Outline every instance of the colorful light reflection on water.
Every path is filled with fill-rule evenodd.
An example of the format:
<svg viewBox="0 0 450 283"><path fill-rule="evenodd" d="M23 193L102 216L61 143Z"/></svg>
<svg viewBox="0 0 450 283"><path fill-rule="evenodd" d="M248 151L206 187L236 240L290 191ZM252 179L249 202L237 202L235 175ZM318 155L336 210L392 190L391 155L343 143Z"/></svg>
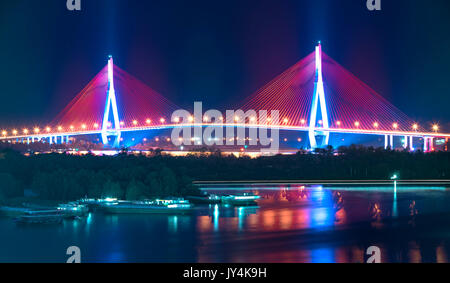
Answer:
<svg viewBox="0 0 450 283"><path fill-rule="evenodd" d="M0 218L0 262L65 262L67 247L74 245L81 247L83 262L365 262L365 250L372 245L381 247L383 262L448 262L450 253L450 228L446 224L450 219L450 192L444 188L430 187L401 187L395 192L393 187L371 188L352 188L317 186L285 186L266 188L248 186L240 190L254 193L262 197L255 206L237 207L217 205L198 206L192 215L105 215L101 213L91 213L85 220L69 221L60 226L47 226L25 227L17 226L8 218ZM236 193L236 189L222 189L220 193Z"/></svg>

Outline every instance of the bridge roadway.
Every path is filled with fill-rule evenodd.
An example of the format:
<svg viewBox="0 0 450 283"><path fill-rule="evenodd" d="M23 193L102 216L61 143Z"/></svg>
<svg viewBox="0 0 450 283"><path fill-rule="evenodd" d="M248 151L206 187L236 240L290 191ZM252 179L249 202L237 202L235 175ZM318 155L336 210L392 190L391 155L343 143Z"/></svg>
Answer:
<svg viewBox="0 0 450 283"><path fill-rule="evenodd" d="M297 131L309 132L310 128L306 126L271 125L228 123L208 123L196 124L190 123L188 124L176 124L152 125L141 127L137 126L128 128L123 128L119 130L109 129L107 132L112 135L117 132L127 133L128 132L136 132L177 128L191 128L212 126L225 128L226 127L232 127L264 129L278 130ZM436 138L450 138L450 134L427 132L420 132L414 131L408 132L400 131L370 130L357 129L335 128L331 128L327 129L318 127L314 129L317 132L323 132L347 134L359 134L385 136L386 139L385 146L392 145L394 136L406 137L408 138L410 145L414 137L423 138L429 141ZM36 134L19 135L13 136L4 136L0 137L0 141L9 141L32 142L48 139L50 143L64 143L65 138L67 142L70 136L77 136L101 134L103 130L99 129L97 130L71 131L69 132L51 132L47 133L43 132Z"/></svg>

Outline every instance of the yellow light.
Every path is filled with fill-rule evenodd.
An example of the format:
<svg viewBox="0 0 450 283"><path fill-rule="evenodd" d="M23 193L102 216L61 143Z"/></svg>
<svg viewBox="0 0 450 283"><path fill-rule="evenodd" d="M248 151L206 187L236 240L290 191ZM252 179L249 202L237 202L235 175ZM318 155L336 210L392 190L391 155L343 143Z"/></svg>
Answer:
<svg viewBox="0 0 450 283"><path fill-rule="evenodd" d="M168 137L166 141L169 142L172 140L169 138Z"/></svg>
<svg viewBox="0 0 450 283"><path fill-rule="evenodd" d="M305 124L306 122L305 118L304 120L303 118L301 121L301 124ZM338 121L338 123L339 123L339 122Z"/></svg>
<svg viewBox="0 0 450 283"><path fill-rule="evenodd" d="M394 129L398 129L398 123L394 123L393 126Z"/></svg>
<svg viewBox="0 0 450 283"><path fill-rule="evenodd" d="M240 118L237 116L234 117L235 122L239 122Z"/></svg>
<svg viewBox="0 0 450 283"><path fill-rule="evenodd" d="M7 131L3 131L2 134L3 136L7 136Z"/></svg>
<svg viewBox="0 0 450 283"><path fill-rule="evenodd" d="M35 133L39 133L40 131L40 129L39 128L35 128L34 131Z"/></svg>
<svg viewBox="0 0 450 283"><path fill-rule="evenodd" d="M47 127L46 130L47 132L51 132L51 128L49 127Z"/></svg>
<svg viewBox="0 0 450 283"><path fill-rule="evenodd" d="M174 120L175 123L179 123L180 122L180 118L179 117L175 117Z"/></svg>
<svg viewBox="0 0 450 283"><path fill-rule="evenodd" d="M439 126L437 125L433 125L433 130L437 132L438 130L439 132Z"/></svg>
<svg viewBox="0 0 450 283"><path fill-rule="evenodd" d="M146 124L151 124L151 120L149 119L147 119L146 122Z"/></svg>
<svg viewBox="0 0 450 283"><path fill-rule="evenodd" d="M98 128L99 126L99 124L95 123L94 126L94 128Z"/></svg>
<svg viewBox="0 0 450 283"><path fill-rule="evenodd" d="M255 117L251 117L250 120L251 122L255 122L256 120L256 118Z"/></svg>
<svg viewBox="0 0 450 283"><path fill-rule="evenodd" d="M286 118L283 120L284 124L286 124L290 121Z"/></svg>
<svg viewBox="0 0 450 283"><path fill-rule="evenodd" d="M356 121L354 125L357 127L361 126L360 125L360 122L358 121Z"/></svg>
<svg viewBox="0 0 450 283"><path fill-rule="evenodd" d="M135 127L138 123L138 122L139 121L135 120L132 122Z"/></svg>
<svg viewBox="0 0 450 283"><path fill-rule="evenodd" d="M374 128L378 128L379 127L379 123L377 122L376 122L373 124Z"/></svg>
<svg viewBox="0 0 450 283"><path fill-rule="evenodd" d="M125 122L121 121L120 124L122 126L126 125L125 124ZM109 123L107 124L110 126L113 124Z"/></svg>
<svg viewBox="0 0 450 283"><path fill-rule="evenodd" d="M209 117L208 116L204 116L203 122L204 121L205 122L209 122Z"/></svg>
<svg viewBox="0 0 450 283"><path fill-rule="evenodd" d="M70 127L70 130L74 130L74 126L72 124Z"/></svg>
<svg viewBox="0 0 450 283"><path fill-rule="evenodd" d="M60 126L58 126L58 131L62 132L61 131L64 129Z"/></svg>
<svg viewBox="0 0 450 283"><path fill-rule="evenodd" d="M418 124L414 124L413 127L414 130L418 130L418 126L419 128Z"/></svg>
<svg viewBox="0 0 450 283"><path fill-rule="evenodd" d="M18 133L18 131L17 130L13 130L12 134L13 132L13 135L17 135Z"/></svg>
<svg viewBox="0 0 450 283"><path fill-rule="evenodd" d="M161 118L160 121L161 123L165 123L165 119L163 118Z"/></svg>
<svg viewBox="0 0 450 283"><path fill-rule="evenodd" d="M84 124L82 126L83 131L84 130L88 127Z"/></svg>
<svg viewBox="0 0 450 283"><path fill-rule="evenodd" d="M341 126L341 122L339 121L338 120L336 124L338 125L336 126Z"/></svg>
<svg viewBox="0 0 450 283"><path fill-rule="evenodd" d="M24 129L23 132L24 134L28 134L29 132L29 130L28 129Z"/></svg>

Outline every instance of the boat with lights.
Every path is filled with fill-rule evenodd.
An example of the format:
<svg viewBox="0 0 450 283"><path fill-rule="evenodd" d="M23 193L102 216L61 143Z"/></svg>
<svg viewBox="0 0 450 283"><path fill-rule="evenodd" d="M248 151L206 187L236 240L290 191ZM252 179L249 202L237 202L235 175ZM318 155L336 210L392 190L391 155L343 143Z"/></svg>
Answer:
<svg viewBox="0 0 450 283"><path fill-rule="evenodd" d="M246 206L255 205L257 200L258 200L262 197L256 195L252 193L242 193L244 194L234 195L230 195L222 196L221 199L222 203L225 204L239 206Z"/></svg>
<svg viewBox="0 0 450 283"><path fill-rule="evenodd" d="M102 205L104 212L114 214L186 214L192 212L193 206L188 200L182 199L155 199L157 200L152 200L129 202L120 202L113 204L106 204Z"/></svg>
<svg viewBox="0 0 450 283"><path fill-rule="evenodd" d="M76 202L70 202L72 203L62 204L57 207L57 211L58 213L70 218L80 217L84 217L85 216L89 213L89 209L87 205L83 204L80 204Z"/></svg>
<svg viewBox="0 0 450 283"><path fill-rule="evenodd" d="M201 196L190 196L186 197L186 199L195 204L218 204L222 202L222 200L220 196L219 195L211 194L205 194Z"/></svg>

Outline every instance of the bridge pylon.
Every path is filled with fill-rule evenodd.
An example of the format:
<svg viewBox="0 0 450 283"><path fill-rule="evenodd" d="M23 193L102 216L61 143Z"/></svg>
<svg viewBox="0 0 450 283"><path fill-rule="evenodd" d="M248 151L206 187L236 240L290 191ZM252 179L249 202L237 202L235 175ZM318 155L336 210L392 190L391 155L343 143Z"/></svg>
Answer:
<svg viewBox="0 0 450 283"><path fill-rule="evenodd" d="M113 144L114 147L119 147L121 136L119 115L116 98L114 84L114 65L112 56L109 56L108 65L108 76L107 97L105 107L104 116L102 124L102 133L101 131L103 145L109 144L109 140L108 137L115 136L115 140ZM111 112L111 108L113 117L112 121L109 121Z"/></svg>
<svg viewBox="0 0 450 283"><path fill-rule="evenodd" d="M322 48L320 43L316 46L315 53L315 60L316 66L315 77L314 92L312 102L311 114L310 118L309 127L309 137L311 149L316 149L317 147L324 147L328 145L329 141L330 133L327 131L322 131L328 129L329 129L329 122L327 110L323 80L322 65ZM319 102L320 106L321 122L319 127L318 125L318 115ZM323 138L320 146L317 143L316 136L323 136Z"/></svg>

